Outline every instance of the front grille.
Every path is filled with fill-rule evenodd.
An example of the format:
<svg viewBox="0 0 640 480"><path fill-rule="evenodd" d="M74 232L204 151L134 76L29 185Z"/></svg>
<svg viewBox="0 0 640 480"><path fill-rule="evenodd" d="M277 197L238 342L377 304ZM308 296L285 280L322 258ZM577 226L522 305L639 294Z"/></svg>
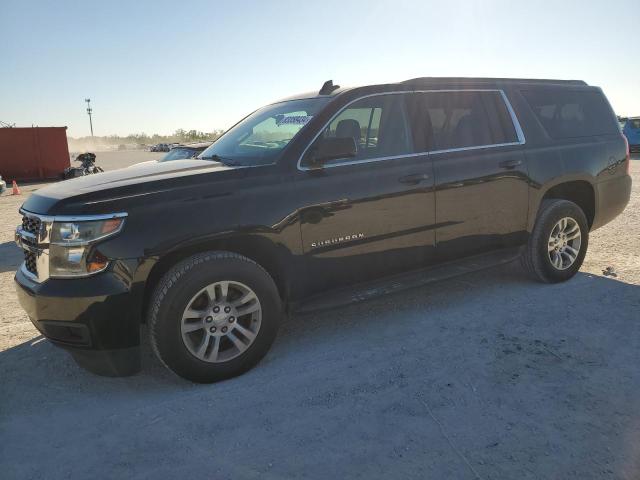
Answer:
<svg viewBox="0 0 640 480"><path fill-rule="evenodd" d="M31 273L37 276L36 254L32 252L25 250L23 250L24 254L25 264L26 269Z"/></svg>
<svg viewBox="0 0 640 480"><path fill-rule="evenodd" d="M22 219L22 228L26 231L35 235L38 236L40 230L41 222L39 218L35 217L30 217L25 215Z"/></svg>
<svg viewBox="0 0 640 480"><path fill-rule="evenodd" d="M48 224L45 218L21 210L23 215L21 225L16 230L16 243L23 249L24 263L21 268L23 269L24 273L34 277L39 282L46 280L48 276L47 267L46 263L41 263L41 255L48 253L46 249L48 238L47 232ZM37 267L40 262L40 267Z"/></svg>

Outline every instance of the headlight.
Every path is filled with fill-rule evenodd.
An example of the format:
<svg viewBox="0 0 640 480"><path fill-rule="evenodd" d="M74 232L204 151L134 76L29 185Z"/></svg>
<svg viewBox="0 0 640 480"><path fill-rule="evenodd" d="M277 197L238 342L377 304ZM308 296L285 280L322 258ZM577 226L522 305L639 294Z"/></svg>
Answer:
<svg viewBox="0 0 640 480"><path fill-rule="evenodd" d="M63 245L75 245L92 243L118 233L121 229L124 223L124 218L112 218L104 220L84 221L62 222L55 221L52 226L51 235L51 243Z"/></svg>
<svg viewBox="0 0 640 480"><path fill-rule="evenodd" d="M83 220L79 218L68 221L54 221L51 227L49 255L49 276L54 277L70 277L85 276L102 271L108 266L108 260L93 245L97 242L117 234L122 230L125 218L121 216L97 220L91 219Z"/></svg>

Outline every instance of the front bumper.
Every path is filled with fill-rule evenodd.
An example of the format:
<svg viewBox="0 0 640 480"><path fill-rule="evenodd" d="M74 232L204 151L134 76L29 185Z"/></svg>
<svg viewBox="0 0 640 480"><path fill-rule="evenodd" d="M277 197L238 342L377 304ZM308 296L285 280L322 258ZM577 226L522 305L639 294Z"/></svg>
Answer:
<svg viewBox="0 0 640 480"><path fill-rule="evenodd" d="M115 271L127 271L125 262L116 261L112 268L93 277L74 279L50 279L42 283L35 281L22 266L15 275L16 288L19 301L36 328L46 337L54 343L69 350L80 365L98 374L114 376L129 375L137 372L140 368L139 350L140 338L140 302L136 294L132 293L129 282Z"/></svg>

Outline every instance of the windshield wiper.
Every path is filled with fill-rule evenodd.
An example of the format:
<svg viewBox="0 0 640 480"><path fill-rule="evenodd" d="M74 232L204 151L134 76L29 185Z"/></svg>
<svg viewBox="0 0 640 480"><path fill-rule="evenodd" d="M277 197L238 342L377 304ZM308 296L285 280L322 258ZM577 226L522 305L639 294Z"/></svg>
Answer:
<svg viewBox="0 0 640 480"><path fill-rule="evenodd" d="M240 165L239 163L231 159L224 157L222 157L216 154L214 154L209 156L199 157L199 159L204 160L209 160L221 163L226 166L236 166Z"/></svg>

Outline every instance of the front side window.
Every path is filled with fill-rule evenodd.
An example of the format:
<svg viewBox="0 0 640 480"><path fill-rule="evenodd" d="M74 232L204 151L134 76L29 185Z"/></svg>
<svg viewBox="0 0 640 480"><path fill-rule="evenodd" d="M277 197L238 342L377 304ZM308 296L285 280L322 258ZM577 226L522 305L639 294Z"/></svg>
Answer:
<svg viewBox="0 0 640 480"><path fill-rule="evenodd" d="M457 92L431 92L423 93L422 101L426 110L426 129L431 131L429 143L432 151L505 144L518 142L515 128L500 92L455 91Z"/></svg>
<svg viewBox="0 0 640 480"><path fill-rule="evenodd" d="M328 102L330 98L312 98L307 99L287 101L267 106L256 111L234 126L197 157L217 161L230 165L253 166L275 163L282 151L294 137Z"/></svg>
<svg viewBox="0 0 640 480"><path fill-rule="evenodd" d="M353 138L356 146L356 156L348 159L349 161L396 156L412 153L411 141L404 107L404 95L400 94L374 95L358 100L344 108L325 128L308 151L312 153L315 145L327 138ZM327 163L340 163L346 159L337 159ZM308 163L309 159L307 154L302 164Z"/></svg>

